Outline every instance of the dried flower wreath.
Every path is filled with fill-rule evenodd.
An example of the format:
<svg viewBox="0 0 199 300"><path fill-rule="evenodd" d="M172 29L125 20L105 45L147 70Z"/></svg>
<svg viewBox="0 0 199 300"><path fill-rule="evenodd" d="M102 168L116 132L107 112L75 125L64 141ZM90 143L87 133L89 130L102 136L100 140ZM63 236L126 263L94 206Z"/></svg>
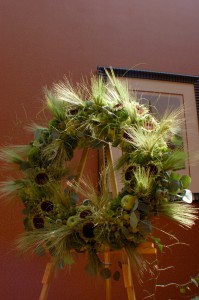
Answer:
<svg viewBox="0 0 199 300"><path fill-rule="evenodd" d="M25 232L18 242L18 247L23 251L33 248L37 254L42 255L47 251L54 257L58 265L72 264L74 253L88 252L88 264L86 268L89 273L94 274L100 272L106 277L107 273L103 271L104 265L97 254L107 249L113 250L125 249L130 259L135 259L137 245L150 238L153 227L153 215L161 214L171 218L186 227L192 227L196 218L196 208L188 203L192 203L192 193L188 190L191 180L188 175L182 175L177 171L184 167L186 156L179 138L180 122L180 111L167 111L159 120L149 112L147 107L139 103L135 96L129 93L127 85L122 83L115 77L113 72L107 73L108 83L101 78L92 77L90 87L84 83L73 87L67 79L63 82L54 85L51 91L45 90L47 106L53 116L46 127L31 125L34 132L34 139L29 145L17 146L12 146L1 149L0 159L7 163L16 164L23 175L21 179L9 180L1 183L1 189L2 196L17 195L24 204L24 220ZM83 180L77 181L68 170L67 164L72 158L76 148L102 148L109 143L114 147L120 147L123 153L114 167L122 172L123 190L115 197L111 197L106 184L102 184L101 193ZM82 194L85 200L78 200L78 194Z"/></svg>

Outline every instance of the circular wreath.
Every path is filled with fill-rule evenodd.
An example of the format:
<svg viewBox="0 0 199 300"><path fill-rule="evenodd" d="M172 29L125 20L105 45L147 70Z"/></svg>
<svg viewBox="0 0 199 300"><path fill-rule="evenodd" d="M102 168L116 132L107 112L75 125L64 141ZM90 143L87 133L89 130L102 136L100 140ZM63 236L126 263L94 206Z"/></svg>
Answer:
<svg viewBox="0 0 199 300"><path fill-rule="evenodd" d="M53 86L52 90L45 90L45 94L47 106L53 116L46 127L33 124L34 134L34 140L28 145L7 147L1 150L1 160L17 165L23 176L14 180L9 180L1 184L1 191L3 195L16 194L24 204L24 225L26 231L20 239L18 246L23 252L33 247L37 254L42 255L47 251L53 256L59 265L72 264L74 252L87 252L89 260L87 271L94 274L104 269L104 263L99 259L98 254L106 249L114 250L125 249L131 259L136 252L136 248L144 241L150 238L153 227L153 215L161 214L173 219L184 226L191 227L196 217L196 209L184 202L191 203L192 199L191 193L188 189L191 180L189 176L179 174L178 170L183 168L186 158L179 132L180 128L180 111L167 111L159 120L157 115L152 115L147 107L141 104L135 96L129 93L127 85L120 82L112 73L107 73L108 83L101 78L92 77L90 87L85 82L74 87L66 80ZM106 170L101 175L101 191L97 190L84 179L77 181L77 175L68 169L68 164L71 160L76 149L91 148L98 150L109 144L113 147L120 147L122 154L114 167L122 173L122 190L115 196L111 198L107 186ZM84 196L79 199L79 194Z"/></svg>

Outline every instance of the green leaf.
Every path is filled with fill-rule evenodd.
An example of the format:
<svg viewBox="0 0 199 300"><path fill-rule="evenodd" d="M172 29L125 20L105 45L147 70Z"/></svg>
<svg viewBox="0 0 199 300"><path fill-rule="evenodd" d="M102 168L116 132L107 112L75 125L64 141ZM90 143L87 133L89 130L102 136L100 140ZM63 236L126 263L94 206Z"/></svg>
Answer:
<svg viewBox="0 0 199 300"><path fill-rule="evenodd" d="M159 243L157 245L158 248L162 253L163 249L163 245Z"/></svg>
<svg viewBox="0 0 199 300"><path fill-rule="evenodd" d="M185 294L186 293L186 289L184 288L180 288L180 292L181 294Z"/></svg>
<svg viewBox="0 0 199 300"><path fill-rule="evenodd" d="M153 239L155 243L159 243L161 241L160 238L154 237L151 238Z"/></svg>
<svg viewBox="0 0 199 300"><path fill-rule="evenodd" d="M178 192L180 188L180 182L179 181L174 179L174 180L171 181L168 188L170 194L175 195L176 195L177 191Z"/></svg>
<svg viewBox="0 0 199 300"><path fill-rule="evenodd" d="M183 175L180 179L180 181L184 189L188 189L189 185L191 184L191 180L190 176L186 175Z"/></svg>
<svg viewBox="0 0 199 300"><path fill-rule="evenodd" d="M156 237L152 237L153 240L156 245L161 252L163 251L163 247L164 247L162 243L161 244L161 239Z"/></svg>
<svg viewBox="0 0 199 300"><path fill-rule="evenodd" d="M171 141L174 145L179 147L183 145L183 140L181 136L176 134L172 136Z"/></svg>
<svg viewBox="0 0 199 300"><path fill-rule="evenodd" d="M180 179L182 175L175 172L171 172L170 177L170 179L175 180L180 180Z"/></svg>

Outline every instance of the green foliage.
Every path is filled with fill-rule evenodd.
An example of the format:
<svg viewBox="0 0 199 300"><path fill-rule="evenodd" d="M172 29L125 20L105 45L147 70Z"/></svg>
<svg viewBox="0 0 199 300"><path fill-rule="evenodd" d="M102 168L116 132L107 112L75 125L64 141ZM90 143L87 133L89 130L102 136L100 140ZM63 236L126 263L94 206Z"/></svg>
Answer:
<svg viewBox="0 0 199 300"><path fill-rule="evenodd" d="M164 247L162 243L161 244L161 239L157 237L151 236L153 237L151 237L157 247L160 251L161 253L163 251L163 247Z"/></svg>

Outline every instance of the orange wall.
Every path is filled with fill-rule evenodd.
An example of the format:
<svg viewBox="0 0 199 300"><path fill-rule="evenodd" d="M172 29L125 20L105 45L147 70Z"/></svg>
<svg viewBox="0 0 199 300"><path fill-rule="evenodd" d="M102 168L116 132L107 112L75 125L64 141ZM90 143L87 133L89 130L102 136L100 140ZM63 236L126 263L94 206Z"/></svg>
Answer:
<svg viewBox="0 0 199 300"><path fill-rule="evenodd" d="M0 97L0 144L23 143L30 141L30 135L24 133L23 126L35 119L35 114L42 109L42 87L62 78L64 74L69 75L75 80L79 80L82 75L89 76L91 72L96 72L97 65L106 66L133 68L195 75L199 75L199 43L198 39L199 17L199 0L169 0L165 1L153 0L148 1L140 0L92 0L83 1L79 0L68 1L60 0L27 0L0 0ZM34 300L38 297L41 286L41 279L45 265L46 259L31 256L20 257L14 249L14 240L23 230L21 219L21 205L14 201L9 204L1 203L0 215L1 227L0 260L0 280L1 284L0 299L5 300ZM49 300L59 299L90 300L105 299L104 292L104 283L87 277L83 270L85 261L85 257L80 257L78 262L70 271L63 271L57 274L50 291ZM173 281L184 281L189 280L189 275L195 275L198 271L198 231L197 226L191 231L183 231L178 229L181 240L192 244L185 248L178 246L172 252L168 251L161 263L163 267L172 264L176 264L176 269L168 272L161 276L161 282L166 283ZM157 292L157 300L179 299L176 289L168 288ZM114 285L114 300L127 299L121 282ZM142 299L145 294L140 286L137 290L138 299ZM1 179L8 173L2 170ZM93 153L93 159L96 164L96 157ZM177 227L171 227L172 232Z"/></svg>

